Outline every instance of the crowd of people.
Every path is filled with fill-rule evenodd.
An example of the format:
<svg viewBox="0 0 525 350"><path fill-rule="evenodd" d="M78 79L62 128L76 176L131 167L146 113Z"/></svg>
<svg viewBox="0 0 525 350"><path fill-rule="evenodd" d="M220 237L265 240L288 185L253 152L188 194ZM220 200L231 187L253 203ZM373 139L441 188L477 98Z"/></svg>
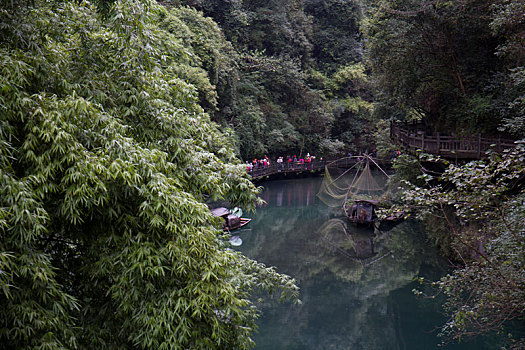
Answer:
<svg viewBox="0 0 525 350"><path fill-rule="evenodd" d="M316 156L312 156L308 153L305 157L297 157L296 155L283 157L284 156L280 156L271 161L268 156L265 155L264 158L257 159L257 157L251 161L246 161L246 167L248 172L259 169L267 168L273 165L277 164L277 168L290 168L296 166L300 166L304 164L310 164L316 160ZM390 159L394 159L401 155L401 150L391 150L388 156ZM363 153L372 157L376 157L376 152L374 149L371 153L367 152ZM351 153L347 153L347 157L351 158L355 156ZM356 156L360 159L362 156ZM320 158L321 161L324 158Z"/></svg>
<svg viewBox="0 0 525 350"><path fill-rule="evenodd" d="M305 157L289 156L284 157L282 156L277 157L275 161L278 167L292 166L295 165L311 164L316 158L315 156L312 156L308 153ZM249 172L255 169L265 168L270 166L274 163L265 155L264 158L259 159L255 158L251 162L247 161L246 165L248 172Z"/></svg>

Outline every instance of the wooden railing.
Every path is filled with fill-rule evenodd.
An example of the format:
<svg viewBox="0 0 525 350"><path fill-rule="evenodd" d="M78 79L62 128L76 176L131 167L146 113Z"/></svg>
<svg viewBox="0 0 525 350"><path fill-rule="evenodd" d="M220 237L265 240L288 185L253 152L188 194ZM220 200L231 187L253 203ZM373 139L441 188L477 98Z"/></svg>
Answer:
<svg viewBox="0 0 525 350"><path fill-rule="evenodd" d="M453 135L441 135L439 132L429 136L423 131L413 127L413 126L396 123L391 123L391 137L394 142L409 151L414 152L421 151L421 152L439 155L445 158L462 159L479 159L486 156L486 152L490 149L496 152L501 152L506 149L515 147L514 140L499 138L490 138L484 137L480 134L473 136L461 138Z"/></svg>
<svg viewBox="0 0 525 350"><path fill-rule="evenodd" d="M325 166L333 168L349 169L362 159L355 155L354 157L344 157L336 159L314 159L311 163L287 162L279 164L277 163L273 163L268 166L260 166L253 168L248 172L255 181L271 176L279 174L297 173L298 174L307 172L314 173L324 172ZM382 167L388 168L391 164L391 160L387 159L374 159L374 161Z"/></svg>
<svg viewBox="0 0 525 350"><path fill-rule="evenodd" d="M312 173L324 171L326 165L337 167L346 168L350 167L355 164L357 160L353 158L346 157L335 160L315 159L309 163L289 162L284 162L280 164L275 162L268 166L260 166L252 168L249 172L253 180L258 180L273 175L280 174L295 173L312 172Z"/></svg>

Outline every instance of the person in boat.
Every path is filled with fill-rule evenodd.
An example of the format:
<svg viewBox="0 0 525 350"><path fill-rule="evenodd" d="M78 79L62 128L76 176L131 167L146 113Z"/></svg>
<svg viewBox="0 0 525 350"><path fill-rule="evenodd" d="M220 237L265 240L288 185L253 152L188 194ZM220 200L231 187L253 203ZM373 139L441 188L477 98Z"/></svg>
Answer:
<svg viewBox="0 0 525 350"><path fill-rule="evenodd" d="M366 221L367 217L367 213L366 209L362 208L359 213L358 218L359 221L364 222Z"/></svg>

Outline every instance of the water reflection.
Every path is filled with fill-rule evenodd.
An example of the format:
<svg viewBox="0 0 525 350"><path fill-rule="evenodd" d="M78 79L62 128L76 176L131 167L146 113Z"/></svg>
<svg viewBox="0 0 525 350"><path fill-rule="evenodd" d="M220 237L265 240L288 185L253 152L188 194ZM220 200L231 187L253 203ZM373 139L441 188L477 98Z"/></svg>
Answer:
<svg viewBox="0 0 525 350"><path fill-rule="evenodd" d="M377 253L374 242L375 232L369 228L360 228L349 224L347 220L338 218L327 220L317 232L323 243L323 248L333 253L337 252L349 259L363 263L364 261L375 257Z"/></svg>
<svg viewBox="0 0 525 350"><path fill-rule="evenodd" d="M250 256L296 278L301 288L302 305L278 304L270 298L264 298L261 305L264 314L259 322L260 332L254 337L259 349L436 349L439 341L433 331L443 320L438 312L438 304L416 299L411 292L414 277L421 275L435 277L442 273L436 252L426 244L422 229L418 224L409 222L402 223L387 233L359 228L349 224L338 209L330 209L316 199L315 195L320 184L320 179L304 179L269 182L265 184L263 198L268 204L257 211L249 225L250 229L241 233L244 245L238 248ZM469 349L469 345L462 345L459 349Z"/></svg>
<svg viewBox="0 0 525 350"><path fill-rule="evenodd" d="M280 207L284 206L288 207L299 206L310 206L313 202L319 188L317 181L301 181L289 180L287 181L282 181L268 182L266 185L266 190L262 193L261 197L267 202L269 206L275 206Z"/></svg>

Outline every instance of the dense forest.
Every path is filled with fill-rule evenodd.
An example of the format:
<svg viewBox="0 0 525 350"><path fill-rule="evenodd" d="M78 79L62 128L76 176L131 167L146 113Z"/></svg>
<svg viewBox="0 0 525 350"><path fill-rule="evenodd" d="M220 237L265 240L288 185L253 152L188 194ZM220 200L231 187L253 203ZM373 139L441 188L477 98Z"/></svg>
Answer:
<svg viewBox="0 0 525 350"><path fill-rule="evenodd" d="M235 51L230 67L234 66L237 82L215 79L219 101L215 111L208 111L218 123L233 127L237 132L240 154L244 159L265 154L300 153L306 150L326 155L376 149L385 120L420 120L431 130L464 134L474 133L493 134L499 129L517 137L525 135L523 89L523 5L518 1L347 1L340 0L234 1L181 1L177 3L196 8L214 19ZM216 77L221 75L220 70L210 72Z"/></svg>
<svg viewBox="0 0 525 350"><path fill-rule="evenodd" d="M327 157L373 150L385 156L394 148L388 136L388 122L418 120L430 131L489 134L502 133L517 140L525 138L525 3L519 0L410 1L406 0L179 0L19 1L3 1L0 5L0 341L10 349L119 348L162 349L251 349L258 311L249 296L258 288L296 300L299 290L292 278L229 249L218 220L211 215L206 204L217 200L254 210L260 189L252 183L242 162L265 156L314 154ZM428 156L401 156L394 166L402 193L399 200L414 209L434 232L427 238L460 267L432 287L446 295L450 320L442 329L443 335L456 340L489 332L503 332L508 322L522 324L525 313L525 222L525 146L523 140L512 150L460 166ZM422 161L443 163L447 169L437 177L421 173ZM520 336L508 335L509 347L525 347Z"/></svg>

